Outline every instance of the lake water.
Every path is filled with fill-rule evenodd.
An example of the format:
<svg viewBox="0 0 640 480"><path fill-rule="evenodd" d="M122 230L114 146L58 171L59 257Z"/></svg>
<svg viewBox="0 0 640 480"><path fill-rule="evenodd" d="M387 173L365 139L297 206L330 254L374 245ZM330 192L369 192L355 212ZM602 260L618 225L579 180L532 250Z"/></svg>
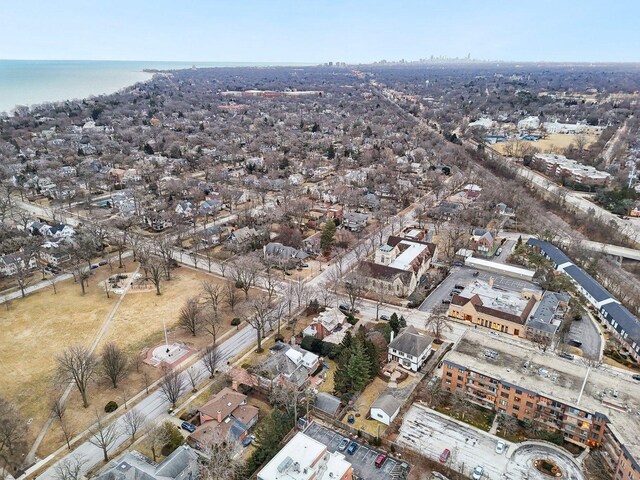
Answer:
<svg viewBox="0 0 640 480"><path fill-rule="evenodd" d="M119 61L48 61L0 60L0 111L9 113L18 105L32 105L45 102L85 98L92 95L112 93L136 83L150 79L152 74L143 72L144 69L152 69L165 70L191 68L194 64L198 67L268 66L269 64L254 63L186 62L141 62Z"/></svg>

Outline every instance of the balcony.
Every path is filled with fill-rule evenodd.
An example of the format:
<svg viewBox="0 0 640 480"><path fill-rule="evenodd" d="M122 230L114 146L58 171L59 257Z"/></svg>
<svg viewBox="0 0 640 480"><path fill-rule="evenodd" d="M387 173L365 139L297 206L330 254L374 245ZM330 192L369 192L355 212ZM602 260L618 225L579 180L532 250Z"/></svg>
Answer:
<svg viewBox="0 0 640 480"><path fill-rule="evenodd" d="M483 392L487 394L495 396L497 392L497 389L480 385L478 385L470 381L469 380L466 384L467 387Z"/></svg>

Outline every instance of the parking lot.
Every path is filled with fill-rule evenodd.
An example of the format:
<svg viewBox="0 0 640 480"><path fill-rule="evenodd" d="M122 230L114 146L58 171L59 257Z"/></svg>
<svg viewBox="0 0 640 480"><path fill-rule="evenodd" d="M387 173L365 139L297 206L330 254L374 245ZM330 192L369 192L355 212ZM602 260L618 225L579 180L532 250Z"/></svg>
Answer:
<svg viewBox="0 0 640 480"><path fill-rule="evenodd" d="M533 468L532 463L535 459L545 458L553 460L563 471L565 479L580 480L585 479L578 466L573 462L568 454L564 454L560 449L538 444L513 445L505 441L508 448L502 455L496 452L498 437L484 432L418 405L413 405L405 416L397 439L398 443L428 458L437 460L445 449L449 450L450 454L446 464L452 469L469 476L476 466L482 466L484 470L483 479L525 479L536 480L545 478L543 474Z"/></svg>
<svg viewBox="0 0 640 480"><path fill-rule="evenodd" d="M372 449L356 439L355 442L359 444L359 447L353 455L349 455L346 451L342 452L348 461L352 464L355 475L362 479L371 480L391 480L391 474L398 463L397 461L389 457L381 468L376 468L374 463L379 453L387 453ZM317 423L313 422L309 426L304 433L313 438L326 445L330 452L335 452L340 442L345 436L331 429Z"/></svg>
<svg viewBox="0 0 640 480"><path fill-rule="evenodd" d="M443 282L428 296L420 306L419 310L426 312L431 312L438 306L442 306L442 300L450 300L450 293L456 285L466 286L476 280L481 280L488 282L491 276L494 280L494 285L512 291L520 291L524 288L534 288L539 289L539 287L530 282L493 273L486 272L465 266L453 267L449 276L445 278ZM474 272L478 272L478 275L474 277Z"/></svg>

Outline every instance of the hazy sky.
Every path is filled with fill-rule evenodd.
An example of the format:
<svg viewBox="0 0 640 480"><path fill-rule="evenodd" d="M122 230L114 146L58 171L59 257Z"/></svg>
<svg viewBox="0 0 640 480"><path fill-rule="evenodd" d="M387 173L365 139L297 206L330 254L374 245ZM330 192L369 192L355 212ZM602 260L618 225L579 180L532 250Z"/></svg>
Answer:
<svg viewBox="0 0 640 480"><path fill-rule="evenodd" d="M416 59L442 55L501 60L598 61L640 61L640 0L539 0L535 2L516 0L425 0L421 1L329 0L153 0L0 0L0 59L68 59L198 61L315 62L337 61L367 62L383 59Z"/></svg>

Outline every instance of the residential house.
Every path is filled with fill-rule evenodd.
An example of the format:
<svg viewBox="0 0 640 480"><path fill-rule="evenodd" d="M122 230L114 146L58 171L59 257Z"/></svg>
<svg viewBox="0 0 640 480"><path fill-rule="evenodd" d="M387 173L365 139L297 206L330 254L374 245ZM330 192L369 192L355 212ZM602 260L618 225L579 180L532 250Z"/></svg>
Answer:
<svg viewBox="0 0 640 480"><path fill-rule="evenodd" d="M316 256L322 253L320 249L322 232L316 232L302 241L303 248L305 252L311 256Z"/></svg>
<svg viewBox="0 0 640 480"><path fill-rule="evenodd" d="M237 244L245 244L250 242L259 236L258 231L253 228L249 227L244 227L231 232L228 238L229 242Z"/></svg>
<svg viewBox="0 0 640 480"><path fill-rule="evenodd" d="M401 331L398 336L394 339L392 333L392 339L388 346L388 362L395 361L408 370L415 372L419 371L431 354L433 342L433 338L421 334L412 326L408 326Z"/></svg>
<svg viewBox="0 0 640 480"><path fill-rule="evenodd" d="M326 445L306 435L302 432L298 432L257 474L257 480L353 480L353 468L342 453L329 451Z"/></svg>
<svg viewBox="0 0 640 480"><path fill-rule="evenodd" d="M258 420L259 411L257 407L248 404L246 395L226 387L210 400L199 408L195 418L191 421L198 426L196 430L188 436L188 443L197 450L206 450L210 447L229 440L242 441L247 435L250 428L254 426Z"/></svg>
<svg viewBox="0 0 640 480"><path fill-rule="evenodd" d="M175 450L159 464L135 450L128 452L118 459L111 462L106 470L94 479L99 480L194 480L200 478L200 470L199 455L190 446L182 445Z"/></svg>
<svg viewBox="0 0 640 480"><path fill-rule="evenodd" d="M369 215L367 213L353 212L347 212L343 214L343 221L342 225L346 228L354 232L358 232L364 229L368 224Z"/></svg>
<svg viewBox="0 0 640 480"><path fill-rule="evenodd" d="M502 216L510 217L514 217L515 215L513 208L507 206L506 204L502 203L498 203L495 208L495 213Z"/></svg>
<svg viewBox="0 0 640 480"><path fill-rule="evenodd" d="M177 203L174 210L176 214L180 215L186 218L191 218L196 210L193 202L189 200L182 200Z"/></svg>
<svg viewBox="0 0 640 480"><path fill-rule="evenodd" d="M497 244L496 240L489 230L481 228L473 228L470 244L470 248L475 251L478 255L488 257L492 256Z"/></svg>
<svg viewBox="0 0 640 480"><path fill-rule="evenodd" d="M347 322L347 318L339 308L335 307L322 312L314 319L310 325L303 330L303 336L311 336L315 338L329 343L340 344L346 333L350 329L351 325Z"/></svg>
<svg viewBox="0 0 640 480"><path fill-rule="evenodd" d="M298 249L275 242L271 242L263 247L264 260L266 261L270 260L284 262L293 265L301 262L310 256L303 250Z"/></svg>
<svg viewBox="0 0 640 480"><path fill-rule="evenodd" d="M380 422L388 426L396 417L400 411L403 401L397 398L388 391L384 391L371 405L370 410L370 414L371 418Z"/></svg>
<svg viewBox="0 0 640 480"><path fill-rule="evenodd" d="M263 385L272 385L282 383L294 384L297 388L302 388L308 383L310 376L320 367L320 361L318 355L302 349L297 346L293 346L282 343L279 350L275 351L261 363L258 384Z"/></svg>
<svg viewBox="0 0 640 480"><path fill-rule="evenodd" d="M203 215L215 216L222 208L222 203L220 199L216 198L210 198L203 201L198 208L199 213Z"/></svg>
<svg viewBox="0 0 640 480"><path fill-rule="evenodd" d="M482 189L480 186L473 184L468 184L463 187L463 191L467 198L472 199L472 200L477 198L480 196Z"/></svg>
<svg viewBox="0 0 640 480"><path fill-rule="evenodd" d="M7 254L0 257L0 273L5 276L15 275L19 270L27 268L28 269L33 269L37 267L36 259L33 257L26 259L22 253L18 252L17 253Z"/></svg>
<svg viewBox="0 0 640 480"><path fill-rule="evenodd" d="M45 242L37 253L39 259L42 263L56 267L71 259L71 255L69 250L53 242Z"/></svg>
<svg viewBox="0 0 640 480"><path fill-rule="evenodd" d="M145 214L144 219L145 223L153 230L157 232L163 231L167 228L171 227L173 223L169 217L165 212L160 212L152 211Z"/></svg>

